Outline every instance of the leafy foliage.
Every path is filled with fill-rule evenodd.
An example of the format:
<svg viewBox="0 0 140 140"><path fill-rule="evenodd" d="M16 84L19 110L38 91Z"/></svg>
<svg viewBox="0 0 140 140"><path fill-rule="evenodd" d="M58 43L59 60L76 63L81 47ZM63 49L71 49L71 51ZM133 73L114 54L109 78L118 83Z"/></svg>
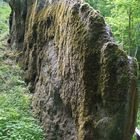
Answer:
<svg viewBox="0 0 140 140"><path fill-rule="evenodd" d="M26 88L25 84L21 77L22 72L19 67L7 58L6 58L5 62L1 60L8 56L8 55L3 53L1 54L0 55L0 64L1 62L0 69L0 139L5 140L16 140L14 139L22 140L26 140L24 139L31 140L42 140L43 138L43 133L41 128L37 123L35 119L32 116L30 108L30 102L31 96L29 92Z"/></svg>

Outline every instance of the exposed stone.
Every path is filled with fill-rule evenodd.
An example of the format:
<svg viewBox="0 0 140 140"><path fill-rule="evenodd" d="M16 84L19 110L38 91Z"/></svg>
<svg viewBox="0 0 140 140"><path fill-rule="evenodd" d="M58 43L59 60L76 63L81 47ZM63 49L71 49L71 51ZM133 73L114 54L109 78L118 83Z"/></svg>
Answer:
<svg viewBox="0 0 140 140"><path fill-rule="evenodd" d="M44 127L46 136L46 140L131 140L135 128L137 109L137 88L136 84L137 80L137 63L135 59L127 56L126 53L117 46L114 41L111 33L102 16L88 5L79 0L11 0L10 4L14 12L13 19L15 18L15 37L17 48L22 51L22 55L19 61L22 65L25 71L25 80L30 86L31 91L35 93L32 100L34 112Z"/></svg>

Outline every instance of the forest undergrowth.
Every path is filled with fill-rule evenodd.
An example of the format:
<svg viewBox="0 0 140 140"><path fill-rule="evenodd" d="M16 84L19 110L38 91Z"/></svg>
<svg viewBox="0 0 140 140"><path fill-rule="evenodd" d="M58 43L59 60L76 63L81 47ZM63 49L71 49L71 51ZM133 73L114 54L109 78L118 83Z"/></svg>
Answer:
<svg viewBox="0 0 140 140"><path fill-rule="evenodd" d="M33 118L30 105L32 94L30 93L29 92L27 87L22 78L22 76L23 72L15 62L15 59L16 53L7 48L3 43L0 47L0 140L43 140L43 133L41 127L39 126L37 121Z"/></svg>

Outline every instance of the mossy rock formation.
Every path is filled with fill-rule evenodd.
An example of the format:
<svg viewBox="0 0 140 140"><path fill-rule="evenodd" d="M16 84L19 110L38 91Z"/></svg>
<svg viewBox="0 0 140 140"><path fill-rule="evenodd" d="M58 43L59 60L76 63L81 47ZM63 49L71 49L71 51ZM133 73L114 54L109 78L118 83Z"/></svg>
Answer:
<svg viewBox="0 0 140 140"><path fill-rule="evenodd" d="M116 45L113 39L111 32L100 13L91 8L89 5L79 0L11 0L10 5L13 11L12 15L13 19L11 31L12 42L16 42L17 50L23 52L19 58L19 63L21 63L25 71L25 80L30 86L31 91L35 93L34 94L32 102L33 106L33 110L41 122L44 128L46 136L46 140L131 140L135 128L137 109L137 63L135 59L127 56L125 52Z"/></svg>

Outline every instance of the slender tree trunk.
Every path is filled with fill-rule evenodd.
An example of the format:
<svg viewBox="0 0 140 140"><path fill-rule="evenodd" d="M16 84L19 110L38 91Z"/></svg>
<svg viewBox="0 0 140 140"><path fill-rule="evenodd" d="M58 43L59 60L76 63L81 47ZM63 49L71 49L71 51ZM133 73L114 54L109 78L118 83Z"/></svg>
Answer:
<svg viewBox="0 0 140 140"><path fill-rule="evenodd" d="M124 31L122 29L121 34L122 42L121 49L123 49L124 45Z"/></svg>
<svg viewBox="0 0 140 140"><path fill-rule="evenodd" d="M132 31L132 7L130 6L127 12L128 12L128 21L129 25L128 30L128 41L129 45L128 43L129 47L128 53L130 56L130 50L132 46L132 41L131 37L132 33L131 35Z"/></svg>
<svg viewBox="0 0 140 140"><path fill-rule="evenodd" d="M138 50L139 47L137 46L135 50L134 58L135 57L136 58Z"/></svg>

